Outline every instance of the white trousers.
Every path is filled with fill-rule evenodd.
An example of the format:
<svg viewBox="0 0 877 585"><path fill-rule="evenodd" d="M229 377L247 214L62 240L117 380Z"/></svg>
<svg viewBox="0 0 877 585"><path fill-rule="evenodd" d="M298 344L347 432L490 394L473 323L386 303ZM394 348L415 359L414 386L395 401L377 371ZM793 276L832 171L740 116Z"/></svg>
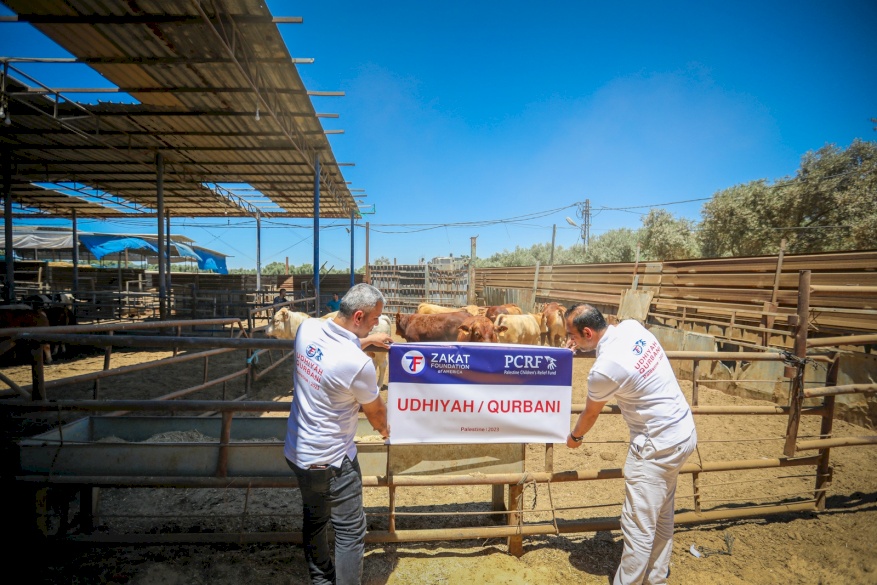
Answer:
<svg viewBox="0 0 877 585"><path fill-rule="evenodd" d="M650 439L642 435L635 437L631 443L623 471L625 479L625 495L620 522L624 543L620 565L614 579L614 585L657 585L667 583L674 527L675 494L679 470L696 447L697 436L695 430L689 439L677 445L657 452Z"/></svg>

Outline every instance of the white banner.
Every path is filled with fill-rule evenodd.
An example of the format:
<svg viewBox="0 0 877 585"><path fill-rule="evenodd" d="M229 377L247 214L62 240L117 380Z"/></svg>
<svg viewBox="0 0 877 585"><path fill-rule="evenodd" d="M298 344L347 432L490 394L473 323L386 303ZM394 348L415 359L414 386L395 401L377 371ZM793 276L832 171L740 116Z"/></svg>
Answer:
<svg viewBox="0 0 877 585"><path fill-rule="evenodd" d="M564 442L570 429L572 353L569 349L536 346L468 343L419 344L409 343L392 346L390 352L390 372L388 396L388 418L391 444L422 443L493 443Z"/></svg>

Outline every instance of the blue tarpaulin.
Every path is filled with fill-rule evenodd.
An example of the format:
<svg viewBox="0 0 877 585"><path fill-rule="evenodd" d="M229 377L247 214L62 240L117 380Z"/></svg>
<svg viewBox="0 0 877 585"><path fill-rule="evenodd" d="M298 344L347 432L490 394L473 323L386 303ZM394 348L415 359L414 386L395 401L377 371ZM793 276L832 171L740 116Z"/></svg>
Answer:
<svg viewBox="0 0 877 585"><path fill-rule="evenodd" d="M131 249L148 250L154 253L158 253L157 245L138 237L108 235L83 235L79 235L79 240L82 245L86 246L90 253L100 260L106 255L121 252L127 249Z"/></svg>
<svg viewBox="0 0 877 585"><path fill-rule="evenodd" d="M125 250L136 250L142 254L158 254L157 240L131 236L84 234L77 239L99 260L110 254L119 253ZM210 252L202 248L195 247L172 240L171 244L176 250L176 255L180 257L187 257L196 260L199 269L215 271L220 274L228 274L225 256Z"/></svg>

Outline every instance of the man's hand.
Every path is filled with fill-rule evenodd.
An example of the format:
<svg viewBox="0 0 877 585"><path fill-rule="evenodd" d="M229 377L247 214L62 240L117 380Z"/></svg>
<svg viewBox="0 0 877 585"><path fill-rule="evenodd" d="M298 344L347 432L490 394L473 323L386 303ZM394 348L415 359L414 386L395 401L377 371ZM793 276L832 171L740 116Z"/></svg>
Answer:
<svg viewBox="0 0 877 585"><path fill-rule="evenodd" d="M582 445L582 441L576 441L573 439L571 434L567 436L567 440L566 442L568 447L572 449L576 449Z"/></svg>
<svg viewBox="0 0 877 585"><path fill-rule="evenodd" d="M390 335L383 333L376 333L360 339L360 344L362 349L365 349L370 346L374 346L383 347L384 349L388 349L394 340Z"/></svg>

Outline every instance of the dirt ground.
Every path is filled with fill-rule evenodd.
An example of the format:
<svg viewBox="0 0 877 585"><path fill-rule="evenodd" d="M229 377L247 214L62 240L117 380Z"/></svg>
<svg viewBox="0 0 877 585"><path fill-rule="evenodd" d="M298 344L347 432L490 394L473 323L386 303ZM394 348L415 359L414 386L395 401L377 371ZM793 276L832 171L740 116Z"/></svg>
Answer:
<svg viewBox="0 0 877 585"><path fill-rule="evenodd" d="M786 514L676 526L670 583L686 584L877 584L877 449L868 446L832 449L833 478L824 512ZM505 538L367 545L363 583L374 585L470 583L499 584L611 583L623 547L620 531L550 535L523 538L524 554L519 559L509 554ZM217 545L89 545L49 542L28 580L37 583L170 585L196 583L216 585L309 583L301 547L291 544ZM101 491L99 529L114 532L234 532L238 530L293 531L301 529L300 500L296 489L106 489ZM700 485L704 509L733 510L738 507L802 501L813 498L814 468L802 466L752 471L701 474ZM780 458L786 421L782 416L734 416L700 415L696 417L700 447L691 460L713 461ZM489 486L401 488L396 492L398 512L442 514L430 516L399 516L397 529L447 528L492 525L503 521L491 513ZM525 485L522 499L527 523L551 524L553 506L558 520L618 518L623 491L622 479ZM603 415L579 450L554 445L554 471L611 469L623 466L628 432L619 415ZM203 382L201 360L101 381L101 398L154 398ZM290 400L291 388L289 363L274 369L255 384L252 400ZM102 369L103 354L66 359L47 367L48 380ZM388 493L384 488L365 488L365 502L370 530L387 530ZM209 358L210 378L243 369L246 356L237 352ZM739 405L768 404L700 387L701 405ZM112 356L112 367L169 357L169 352L116 352ZM575 360L573 403L583 402L590 359ZM693 476L682 475L677 492L677 513L692 510ZM92 397L92 382L48 391L51 399ZM528 445L526 452L526 470L543 471L545 463L545 445ZM873 431L835 420L834 436L874 435ZM29 368L4 366L4 373L19 384L30 384ZM800 435L818 435L818 419L804 418ZM228 383L225 398L240 395L241 381ZM199 399L215 399L223 395L217 389L190 396ZM257 367L265 369L272 362L264 355ZM681 384L690 399L690 382Z"/></svg>

